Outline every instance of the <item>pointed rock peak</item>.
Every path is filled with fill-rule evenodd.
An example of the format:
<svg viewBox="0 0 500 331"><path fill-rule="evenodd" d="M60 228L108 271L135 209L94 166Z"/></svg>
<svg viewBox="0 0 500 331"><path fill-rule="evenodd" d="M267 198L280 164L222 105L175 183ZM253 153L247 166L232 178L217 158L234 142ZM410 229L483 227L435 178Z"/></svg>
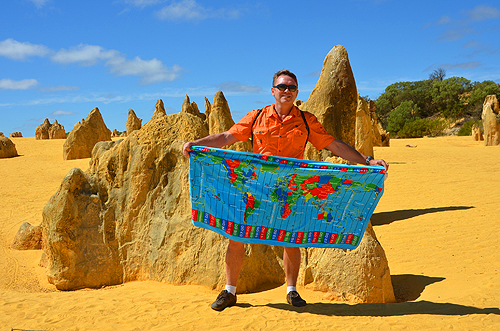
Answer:
<svg viewBox="0 0 500 331"><path fill-rule="evenodd" d="M234 123L231 114L227 101L224 96L223 92L218 90L215 95L209 117L208 116L209 132L210 134L223 132L229 130Z"/></svg>
<svg viewBox="0 0 500 331"><path fill-rule="evenodd" d="M134 109L129 109L128 114L130 116L132 116L137 117L134 111L132 110Z"/></svg>
<svg viewBox="0 0 500 331"><path fill-rule="evenodd" d="M152 119L155 119L164 116L166 116L166 113L162 99L160 99L156 102L155 106L155 110L153 114Z"/></svg>
<svg viewBox="0 0 500 331"><path fill-rule="evenodd" d="M57 120L55 120L53 124L54 125L58 125L59 124Z"/></svg>
<svg viewBox="0 0 500 331"><path fill-rule="evenodd" d="M200 113L199 109L196 103L194 102L190 102L190 100L187 94L186 95L182 105L182 109L181 112L188 113L199 117L204 120L206 119L205 115Z"/></svg>
<svg viewBox="0 0 500 331"><path fill-rule="evenodd" d="M205 114L206 118L209 118L209 116L211 112L211 105L209 100L205 96L204 100L205 98Z"/></svg>
<svg viewBox="0 0 500 331"><path fill-rule="evenodd" d="M48 118L45 118L44 122L42 123L44 124L48 124L50 126L51 125Z"/></svg>

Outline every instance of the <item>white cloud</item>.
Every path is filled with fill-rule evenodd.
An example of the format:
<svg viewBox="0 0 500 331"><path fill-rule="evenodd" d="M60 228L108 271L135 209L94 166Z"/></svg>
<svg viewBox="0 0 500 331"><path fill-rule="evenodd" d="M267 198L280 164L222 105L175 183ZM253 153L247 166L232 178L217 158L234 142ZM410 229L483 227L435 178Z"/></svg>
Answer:
<svg viewBox="0 0 500 331"><path fill-rule="evenodd" d="M440 67L444 69L474 69L479 67L482 65L480 61L468 61L470 62L466 62L454 64L443 64L438 67Z"/></svg>
<svg viewBox="0 0 500 331"><path fill-rule="evenodd" d="M16 81L9 79L0 79L0 89L20 90L24 90L36 88L37 84L38 86L38 81L35 79L26 79L18 81Z"/></svg>
<svg viewBox="0 0 500 331"><path fill-rule="evenodd" d="M39 91L44 92L49 92L66 91L74 91L79 90L79 87L75 86L71 86L59 85L57 86L52 86L41 88L40 87Z"/></svg>
<svg viewBox="0 0 500 331"><path fill-rule="evenodd" d="M133 5L137 7L141 7L143 8L147 6L156 4L162 2L162 0L123 0L124 3Z"/></svg>
<svg viewBox="0 0 500 331"><path fill-rule="evenodd" d="M0 42L0 55L8 58L14 60L24 60L28 57L33 56L37 56L42 57L46 55L50 52L50 49L45 46L32 44L28 42L20 42L10 38Z"/></svg>
<svg viewBox="0 0 500 331"><path fill-rule="evenodd" d="M240 15L239 11L235 10L224 9L224 8L215 10L210 8L203 7L194 0L182 0L178 2L174 2L158 11L156 14L159 19L166 20L196 20L198 21L210 18L237 19Z"/></svg>
<svg viewBox="0 0 500 331"><path fill-rule="evenodd" d="M257 93L262 92L262 88L258 86L251 86L242 84L238 82L237 82L227 81L229 82L224 82L219 85L219 88L224 91L231 92L238 92L253 93Z"/></svg>
<svg viewBox="0 0 500 331"><path fill-rule="evenodd" d="M51 57L54 62L63 64L78 63L84 66L89 66L94 65L100 60L105 60L109 59L118 55L118 52L113 50L108 51L101 47L102 46L80 44L79 46L73 47L68 50L62 49L56 53Z"/></svg>
<svg viewBox="0 0 500 331"><path fill-rule="evenodd" d="M500 12L497 8L493 7L483 6L485 5L480 5L478 6L477 6L471 10L466 11L469 20L474 21L481 21L490 19L494 19L500 17Z"/></svg>
<svg viewBox="0 0 500 331"><path fill-rule="evenodd" d="M65 116L71 115L75 115L79 114L71 111L69 111L57 110L53 112L49 115L54 116Z"/></svg>
<svg viewBox="0 0 500 331"><path fill-rule="evenodd" d="M180 66L176 65L169 69L163 65L163 63L155 58L151 60L143 60L139 57L129 60L121 56L117 56L110 59L106 62L106 66L110 66L110 72L114 73L118 76L138 76L142 78L141 81L142 84L149 84L158 83L164 81L172 81L178 78L182 69Z"/></svg>
<svg viewBox="0 0 500 331"><path fill-rule="evenodd" d="M451 18L449 16L445 15L441 17L436 23L436 25L446 24L451 22Z"/></svg>
<svg viewBox="0 0 500 331"><path fill-rule="evenodd" d="M50 1L48 0L30 0L36 7L40 9L41 8Z"/></svg>

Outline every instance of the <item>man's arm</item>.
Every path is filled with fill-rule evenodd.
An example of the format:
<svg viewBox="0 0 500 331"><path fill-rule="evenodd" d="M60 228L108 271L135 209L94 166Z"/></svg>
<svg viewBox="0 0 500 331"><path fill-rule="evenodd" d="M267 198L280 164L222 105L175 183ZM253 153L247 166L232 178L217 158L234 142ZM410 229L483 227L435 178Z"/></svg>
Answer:
<svg viewBox="0 0 500 331"><path fill-rule="evenodd" d="M335 154L351 162L361 164L365 164L367 157L353 148L347 144L338 139L333 140L326 148ZM377 165L384 166L387 171L389 165L382 159L373 159L369 161L369 165Z"/></svg>
<svg viewBox="0 0 500 331"><path fill-rule="evenodd" d="M189 153L191 150L191 146L204 146L218 148L235 143L235 142L239 141L235 136L228 131L224 132L210 135L200 139L190 142L185 143L182 151L185 157L189 157Z"/></svg>

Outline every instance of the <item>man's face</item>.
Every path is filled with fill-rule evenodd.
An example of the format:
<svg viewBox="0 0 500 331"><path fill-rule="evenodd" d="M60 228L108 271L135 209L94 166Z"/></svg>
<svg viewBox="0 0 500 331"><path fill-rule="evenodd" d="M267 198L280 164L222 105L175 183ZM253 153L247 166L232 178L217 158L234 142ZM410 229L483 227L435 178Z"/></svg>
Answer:
<svg viewBox="0 0 500 331"><path fill-rule="evenodd" d="M271 87L272 94L275 98L275 103L280 104L293 104L298 94L298 90L292 92L287 89L285 91L281 91L277 88ZM297 85L294 79L289 76L285 75L281 75L275 80L274 85L276 86L280 84L291 85Z"/></svg>

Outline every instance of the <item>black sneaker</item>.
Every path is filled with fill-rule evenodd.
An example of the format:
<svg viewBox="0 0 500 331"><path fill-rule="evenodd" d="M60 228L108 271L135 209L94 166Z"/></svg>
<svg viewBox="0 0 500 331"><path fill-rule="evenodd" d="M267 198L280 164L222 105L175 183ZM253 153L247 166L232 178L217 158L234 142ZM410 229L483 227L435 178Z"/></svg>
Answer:
<svg viewBox="0 0 500 331"><path fill-rule="evenodd" d="M219 295L216 300L211 306L211 308L217 311L221 311L225 309L227 307L234 306L236 303L236 299L237 301L236 295L234 295L226 290L223 290Z"/></svg>
<svg viewBox="0 0 500 331"><path fill-rule="evenodd" d="M301 298L297 291L292 291L287 294L287 302L292 305L296 307L303 307L307 305L306 301Z"/></svg>

